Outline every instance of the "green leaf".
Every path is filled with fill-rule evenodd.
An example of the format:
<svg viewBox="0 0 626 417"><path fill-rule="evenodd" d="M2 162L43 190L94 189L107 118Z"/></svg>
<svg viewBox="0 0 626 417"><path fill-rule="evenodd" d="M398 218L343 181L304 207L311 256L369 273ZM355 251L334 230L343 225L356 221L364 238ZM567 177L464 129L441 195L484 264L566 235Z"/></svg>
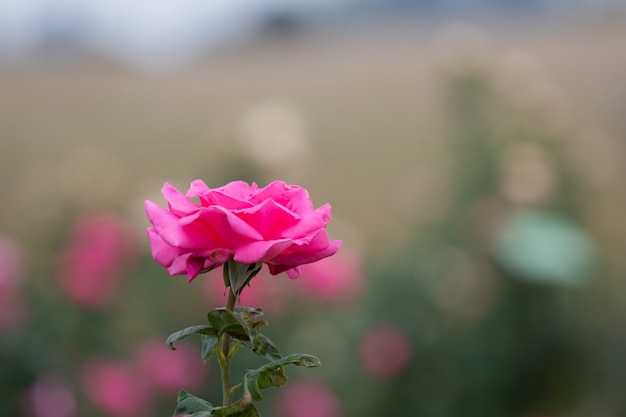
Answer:
<svg viewBox="0 0 626 417"><path fill-rule="evenodd" d="M276 360L281 358L282 356L279 350L270 339L260 333L259 335L255 337L253 342L246 341L242 341L242 344L251 350L258 355L267 359L272 360Z"/></svg>
<svg viewBox="0 0 626 417"><path fill-rule="evenodd" d="M251 401L249 397L244 396L243 398L236 402L227 406L213 408L213 416L224 417L260 417L259 412Z"/></svg>
<svg viewBox="0 0 626 417"><path fill-rule="evenodd" d="M279 350L269 338L259 333L259 327L269 324L263 318L263 310L260 308L240 307L235 309L233 315L239 319L246 327L249 336L249 340L242 340L242 344L260 356L270 360L275 360L281 358L282 356Z"/></svg>
<svg viewBox="0 0 626 417"><path fill-rule="evenodd" d="M201 334L201 341L202 345L201 356L203 361L206 362L211 358L214 350L218 342L217 336Z"/></svg>
<svg viewBox="0 0 626 417"><path fill-rule="evenodd" d="M233 310L235 314L245 314L252 317L256 319L260 319L264 314L263 309L259 307L260 308L246 307L237 307Z"/></svg>
<svg viewBox="0 0 626 417"><path fill-rule="evenodd" d="M244 382L244 390L249 392L254 400L259 401L263 399L260 390L272 387L279 387L287 383L287 377L284 373L283 365L292 364L297 366L314 367L322 365L317 357L306 354L291 354L271 362L261 367L254 370L250 370L245 373Z"/></svg>
<svg viewBox="0 0 626 417"><path fill-rule="evenodd" d="M221 336L224 332L235 338L243 340L250 340L249 328L242 323L231 311L223 308L218 308L209 312L207 317L210 324L212 325L216 332L217 336Z"/></svg>
<svg viewBox="0 0 626 417"><path fill-rule="evenodd" d="M259 333L259 339L260 343L258 347L254 351L261 356L265 357L265 358L273 360L279 360L282 356L279 349L277 347L270 339L263 335Z"/></svg>
<svg viewBox="0 0 626 417"><path fill-rule="evenodd" d="M173 333L167 338L166 343L170 349L175 350L173 343L177 341L187 337L193 334L202 334L212 336L216 336L217 332L211 326L205 325L198 325L196 326L191 326Z"/></svg>
<svg viewBox="0 0 626 417"><path fill-rule="evenodd" d="M194 396L185 390L181 390L178 395L177 406L174 411L173 415L189 417L213 417L212 411L215 409L212 404L200 398Z"/></svg>

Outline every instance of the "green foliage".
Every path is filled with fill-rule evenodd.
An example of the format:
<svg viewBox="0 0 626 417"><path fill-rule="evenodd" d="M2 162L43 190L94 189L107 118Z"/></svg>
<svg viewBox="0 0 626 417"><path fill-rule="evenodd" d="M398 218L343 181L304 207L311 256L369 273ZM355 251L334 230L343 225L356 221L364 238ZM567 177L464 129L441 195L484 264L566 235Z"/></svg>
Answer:
<svg viewBox="0 0 626 417"><path fill-rule="evenodd" d="M269 363L257 369L246 372L244 389L249 391L253 399L259 401L263 399L260 390L272 387L279 387L285 385L288 379L284 372L283 365L292 364L297 366L312 367L316 367L321 365L320 360L314 356L305 354L292 354Z"/></svg>
<svg viewBox="0 0 626 417"><path fill-rule="evenodd" d="M212 416L227 417L260 417L258 410L250 400L245 397L234 403L227 406L219 407L214 408Z"/></svg>
<svg viewBox="0 0 626 417"><path fill-rule="evenodd" d="M218 338L214 336L202 334L201 337L201 345L202 347L201 352L202 359L205 363L211 358L216 346L218 342Z"/></svg>
<svg viewBox="0 0 626 417"><path fill-rule="evenodd" d="M185 338L193 334L201 334L214 337L217 336L217 332L211 326L205 325L198 325L185 328L173 333L167 338L166 342L170 349L174 350L173 343L177 341Z"/></svg>
<svg viewBox="0 0 626 417"><path fill-rule="evenodd" d="M210 403L200 398L194 396L185 390L181 390L178 396L177 405L174 411L174 416L197 417L210 417L214 416L213 412L214 408Z"/></svg>
<svg viewBox="0 0 626 417"><path fill-rule="evenodd" d="M218 308L209 312L207 316L208 321L216 332L218 337L220 337L225 333L230 335L234 338L244 340L249 340L250 338L249 328L241 319L237 317L230 311L224 308Z"/></svg>
<svg viewBox="0 0 626 417"><path fill-rule="evenodd" d="M317 357L306 354L292 354L282 357L279 350L273 342L258 331L262 326L267 325L267 321L263 319L263 311L259 308L237 308L233 311L223 308L217 308L210 311L207 315L208 325L201 325L191 326L173 333L167 339L168 346L173 349L173 343L194 334L200 334L202 345L202 358L205 362L211 358L216 351L221 356L220 361L229 361L220 351L220 341L227 335L238 344L230 350L229 357L235 354L239 346L243 346L270 362L256 369L246 371L243 381L243 395L241 399L233 403L220 407L214 407L209 402L194 396L183 390L179 393L178 404L175 410L175 414L197 417L222 416L241 417L256 417L261 415L251 401L261 401L263 397L260 391L272 387L280 387L286 384L288 379L284 372L284 365L292 364L297 366L310 367L318 367L321 363ZM231 389L233 393L238 386Z"/></svg>

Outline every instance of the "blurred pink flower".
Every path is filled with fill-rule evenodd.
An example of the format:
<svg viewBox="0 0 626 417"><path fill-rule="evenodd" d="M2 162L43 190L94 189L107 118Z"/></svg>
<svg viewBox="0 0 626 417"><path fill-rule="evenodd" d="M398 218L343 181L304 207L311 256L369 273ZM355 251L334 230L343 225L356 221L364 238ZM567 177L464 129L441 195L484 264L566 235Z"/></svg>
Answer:
<svg viewBox="0 0 626 417"><path fill-rule="evenodd" d="M76 399L74 393L63 379L53 376L45 375L38 378L29 388L25 393L23 398L26 414L35 417L73 417L76 413Z"/></svg>
<svg viewBox="0 0 626 417"><path fill-rule="evenodd" d="M103 412L114 417L139 417L147 414L151 405L152 395L148 382L138 369L128 364L110 361L95 360L87 363L82 372L82 381L84 389L89 399Z"/></svg>
<svg viewBox="0 0 626 417"><path fill-rule="evenodd" d="M4 236L0 236L0 284L8 283L15 284L22 280L24 265L24 258L23 251L18 243L9 237Z"/></svg>
<svg viewBox="0 0 626 417"><path fill-rule="evenodd" d="M140 345L137 351L137 358L141 372L145 380L149 381L154 387L162 392L176 394L181 388L188 389L198 388L205 382L208 372L208 365L201 365L200 350L191 347L183 342L176 343L176 351L171 351L163 341L147 341Z"/></svg>
<svg viewBox="0 0 626 417"><path fill-rule="evenodd" d="M300 380L298 381L292 381L280 391L277 401L277 415L281 417L340 417L343 415L339 399L334 391L328 386L320 382L309 380Z"/></svg>
<svg viewBox="0 0 626 417"><path fill-rule="evenodd" d="M362 292L365 282L361 264L361 260L357 253L351 251L344 247L342 251L338 252L334 257L326 258L315 263L304 265L301 266L301 277L297 280L296 285L302 289L307 296L313 297L319 301L323 302L344 301L358 297Z"/></svg>
<svg viewBox="0 0 626 417"><path fill-rule="evenodd" d="M161 192L167 201L168 210L150 201L145 201L145 209L148 219L153 225L147 231L154 259L168 270L170 275L186 274L190 282L203 271L222 265L231 259L243 264L267 263L272 276L285 271L291 279L299 276L299 266L332 256L338 249L342 241L329 241L325 228L331 219L331 207L327 204L315 209L306 190L296 185L288 185L281 181L275 181L263 188L240 181L235 181L218 188L210 189L202 180L193 181L185 195L166 182Z"/></svg>
<svg viewBox="0 0 626 417"><path fill-rule="evenodd" d="M386 380L391 379L397 376L406 369L410 362L412 350L410 341L407 335L401 330L396 327L389 325L378 325L369 329L362 338L359 348L359 356L361 368L365 374L374 379Z"/></svg>
<svg viewBox="0 0 626 417"><path fill-rule="evenodd" d="M9 332L18 329L23 322L27 314L28 307L27 302L19 287L12 285L8 285L4 283L0 283L0 334Z"/></svg>
<svg viewBox="0 0 626 417"><path fill-rule="evenodd" d="M61 256L58 281L62 292L70 299L84 307L97 310L106 308L116 297L124 269L128 266L134 248L132 242L129 226L123 221L112 214L104 213L84 215L77 220L71 231L69 244Z"/></svg>
<svg viewBox="0 0 626 417"><path fill-rule="evenodd" d="M27 302L22 292L21 285L24 271L24 259L22 250L16 242L7 237L0 237L0 333L8 332L19 327L24 320L28 309Z"/></svg>
<svg viewBox="0 0 626 417"><path fill-rule="evenodd" d="M240 295L238 305L249 307L262 307L265 312L279 314L286 306L289 294L289 290L287 286L281 284L280 280L276 277L272 276L266 268L262 268L260 272L250 281L249 285L244 288ZM207 298L212 305L218 306L222 306L226 305L227 297L222 276L222 269L210 271L205 280L205 291Z"/></svg>

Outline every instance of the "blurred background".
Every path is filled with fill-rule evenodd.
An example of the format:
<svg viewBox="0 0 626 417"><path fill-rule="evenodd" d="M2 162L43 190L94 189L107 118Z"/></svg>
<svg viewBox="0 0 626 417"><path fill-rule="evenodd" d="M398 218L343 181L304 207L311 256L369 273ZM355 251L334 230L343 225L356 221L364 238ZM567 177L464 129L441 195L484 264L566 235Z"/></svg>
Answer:
<svg viewBox="0 0 626 417"><path fill-rule="evenodd" d="M626 2L618 0L392 0L144 1L0 0L0 415L22 417L132 417L170 415L181 387L218 405L221 399L215 363L200 366L200 341L189 338L169 352L164 339L179 328L203 323L206 311L223 303L221 278L208 274L188 284L184 277L171 277L150 258L143 200L164 203L159 191L166 180L184 192L196 177L215 188L238 178L264 186L276 178L308 188L316 207L328 202L334 207L329 235L345 242L338 255L304 268L300 280L261 273L244 293L242 304L264 307L270 326L265 333L285 352L308 352L321 358L322 368L287 370L291 382L281 390L269 389L261 406L262 415L281 417L422 416L618 417L626 415L626 221L625 159L626 117ZM260 362L242 353L234 378Z"/></svg>

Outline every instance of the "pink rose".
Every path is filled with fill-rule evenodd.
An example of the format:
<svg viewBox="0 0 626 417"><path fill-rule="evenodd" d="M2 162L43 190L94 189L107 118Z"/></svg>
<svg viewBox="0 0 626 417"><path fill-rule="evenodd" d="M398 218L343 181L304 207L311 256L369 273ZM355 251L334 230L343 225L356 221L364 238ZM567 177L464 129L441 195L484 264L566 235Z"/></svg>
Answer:
<svg viewBox="0 0 626 417"><path fill-rule="evenodd" d="M328 386L320 382L309 380L302 380L291 382L280 391L277 401L277 414L281 417L340 417L343 415L340 400L334 391Z"/></svg>
<svg viewBox="0 0 626 417"><path fill-rule="evenodd" d="M0 284L15 285L21 281L24 273L25 259L23 251L20 245L10 237L0 235Z"/></svg>
<svg viewBox="0 0 626 417"><path fill-rule="evenodd" d="M359 348L359 357L361 367L365 374L375 379L384 380L388 380L396 377L404 371L408 366L410 362L412 354L411 342L406 334L401 330L394 326L388 325L378 325L369 329L362 339Z"/></svg>
<svg viewBox="0 0 626 417"><path fill-rule="evenodd" d="M138 349L137 354L140 369L145 380L150 382L154 387L162 392L175 395L183 387L190 390L200 388L206 379L208 366L198 366L200 352L181 341L177 342L175 351L171 350L161 341L148 341L141 344Z"/></svg>
<svg viewBox="0 0 626 417"><path fill-rule="evenodd" d="M44 375L39 377L28 389L25 393L23 399L24 402L23 407L27 415L38 417L72 417L76 415L76 399L74 393L65 380L53 375Z"/></svg>
<svg viewBox="0 0 626 417"><path fill-rule="evenodd" d="M88 214L80 216L71 229L69 243L61 255L58 274L58 280L61 291L71 300L85 307L98 310L106 308L116 297L125 267L130 263L130 258L134 248L128 225L123 221L112 214L104 213Z"/></svg>
<svg viewBox="0 0 626 417"><path fill-rule="evenodd" d="M190 282L200 273L221 265L232 259L243 264L266 263L273 276L285 270L290 278L297 278L300 273L297 266L317 261L334 254L340 246L341 241L329 241L326 231L326 227L331 218L331 207L327 204L315 210L306 189L276 181L263 188L237 180L219 188L211 189L202 181L195 180L185 195L167 183L161 191L168 203L169 211L150 201L145 202L146 214L153 226L147 229L154 259L166 268L170 275L187 274Z"/></svg>
<svg viewBox="0 0 626 417"><path fill-rule="evenodd" d="M343 248L342 251L332 258L328 258L313 264L304 265L301 269L302 274L298 282L299 286L307 296L310 296L321 302L326 303L341 301L345 301L356 298L361 295L364 285L364 278L361 266L361 259L357 254Z"/></svg>
<svg viewBox="0 0 626 417"><path fill-rule="evenodd" d="M140 372L134 366L118 362L97 360L88 363L82 371L82 382L87 395L92 402L102 411L108 415L115 417L139 417L147 414L152 402L152 394L148 383Z"/></svg>

